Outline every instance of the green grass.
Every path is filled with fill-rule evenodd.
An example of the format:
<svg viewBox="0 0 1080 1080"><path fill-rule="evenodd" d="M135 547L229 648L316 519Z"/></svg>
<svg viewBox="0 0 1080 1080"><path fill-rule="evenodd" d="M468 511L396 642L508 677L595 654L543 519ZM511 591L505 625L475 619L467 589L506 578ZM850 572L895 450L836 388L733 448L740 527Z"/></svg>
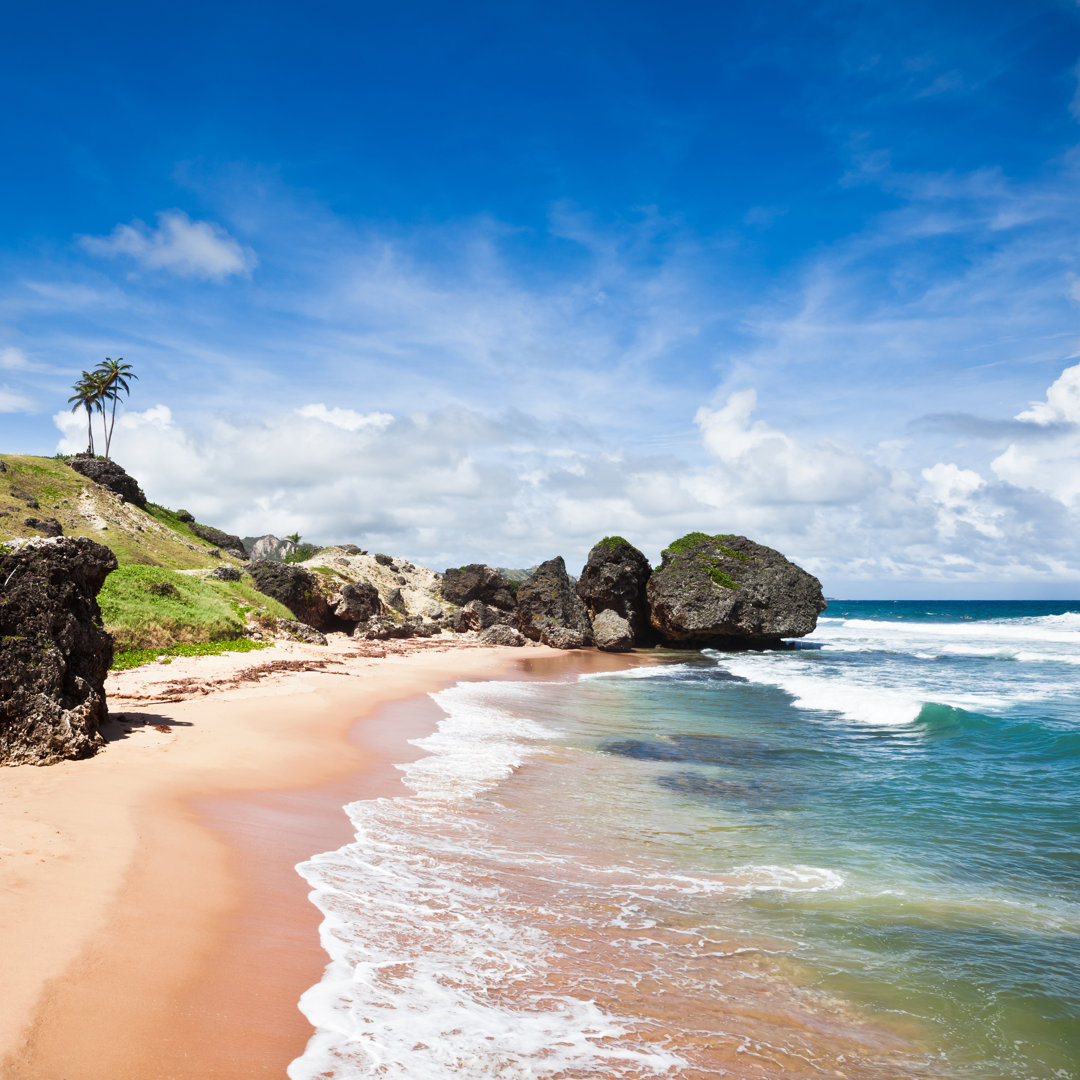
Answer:
<svg viewBox="0 0 1080 1080"><path fill-rule="evenodd" d="M722 545L720 541L732 538L733 534L723 534L711 535L700 532L692 532L672 542L662 553L681 554L706 543L710 544L723 555L741 562L749 562L750 556L743 552Z"/></svg>
<svg viewBox="0 0 1080 1080"><path fill-rule="evenodd" d="M121 567L108 576L98 598L106 630L114 636L118 649L125 652L132 649L163 649L176 644L197 644L237 639L244 631L246 611L260 609L280 618L293 618L283 605L260 593L246 582L227 582L201 578L150 565L130 565ZM172 591L162 589L161 585L172 585Z"/></svg>
<svg viewBox="0 0 1080 1080"><path fill-rule="evenodd" d="M593 548L613 548L624 545L631 546L625 538L616 535L614 536L607 536L598 541Z"/></svg>
<svg viewBox="0 0 1080 1080"><path fill-rule="evenodd" d="M116 653L110 670L119 671L143 665L164 656L193 656L216 655L228 652L249 652L269 647L269 643L255 641L248 638L237 638L231 640L197 643L177 644L169 647L161 648L129 649Z"/></svg>
<svg viewBox="0 0 1080 1080"><path fill-rule="evenodd" d="M709 576L714 583L730 590L736 590L741 588L741 585L721 570L715 566L708 569Z"/></svg>

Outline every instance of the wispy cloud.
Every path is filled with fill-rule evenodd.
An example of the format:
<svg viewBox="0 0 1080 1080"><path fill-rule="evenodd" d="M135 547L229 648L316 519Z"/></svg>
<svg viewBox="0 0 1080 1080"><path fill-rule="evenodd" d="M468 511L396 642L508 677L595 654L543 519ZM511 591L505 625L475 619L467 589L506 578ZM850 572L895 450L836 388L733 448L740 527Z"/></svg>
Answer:
<svg viewBox="0 0 1080 1080"><path fill-rule="evenodd" d="M128 257L145 269L163 271L180 276L220 281L232 275L249 276L257 262L254 250L243 246L218 225L208 221L193 221L181 210L158 213L158 226L154 230L140 220L116 226L112 233L105 237L81 236L80 243L89 253L103 257Z"/></svg>

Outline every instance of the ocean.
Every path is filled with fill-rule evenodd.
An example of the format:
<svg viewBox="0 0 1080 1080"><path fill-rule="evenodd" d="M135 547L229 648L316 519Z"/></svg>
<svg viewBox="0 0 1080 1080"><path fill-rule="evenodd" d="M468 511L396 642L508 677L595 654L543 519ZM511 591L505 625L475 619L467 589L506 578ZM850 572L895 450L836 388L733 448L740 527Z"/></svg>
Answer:
<svg viewBox="0 0 1080 1080"><path fill-rule="evenodd" d="M1080 1079L1080 602L831 602L813 635L778 653L655 652L648 663L622 671L541 681L462 683L433 696L443 716L436 732L416 744L424 755L402 768L403 796L351 803L356 842L299 865L324 916L327 974L300 1002L317 1032L288 1072L292 1080L499 1078L812 1077L1031 1080Z"/></svg>

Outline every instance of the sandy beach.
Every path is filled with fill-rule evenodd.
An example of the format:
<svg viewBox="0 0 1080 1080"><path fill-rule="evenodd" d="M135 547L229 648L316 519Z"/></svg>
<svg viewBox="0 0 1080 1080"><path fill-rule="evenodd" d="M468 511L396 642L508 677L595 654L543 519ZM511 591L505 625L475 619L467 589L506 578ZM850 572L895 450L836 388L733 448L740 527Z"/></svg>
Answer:
<svg viewBox="0 0 1080 1080"><path fill-rule="evenodd" d="M297 1008L298 997L317 980L326 961L317 936L319 913L306 899L307 886L292 869L298 861L352 838L342 805L353 799L403 793L395 765L419 754L407 741L430 731L439 713L423 695L460 679L544 676L564 671L609 668L636 661L591 651L562 653L544 648L504 649L416 642L371 648L342 637L326 648L284 644L257 653L175 660L109 676L109 746L94 758L50 767L0 770L0 1059L3 1076L23 1080L201 1080L284 1075L288 1062L302 1051L311 1029ZM414 698L409 709L387 707Z"/></svg>

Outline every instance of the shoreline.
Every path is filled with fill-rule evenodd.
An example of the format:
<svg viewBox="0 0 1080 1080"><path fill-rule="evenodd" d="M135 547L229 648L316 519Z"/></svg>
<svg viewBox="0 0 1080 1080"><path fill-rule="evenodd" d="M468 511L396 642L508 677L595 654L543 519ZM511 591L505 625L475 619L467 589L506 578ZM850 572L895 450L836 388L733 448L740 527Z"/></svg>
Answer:
<svg viewBox="0 0 1080 1080"><path fill-rule="evenodd" d="M7 823L0 841L0 950L6 958L0 974L0 1063L11 1080L167 1080L281 1076L313 1031L296 1004L328 962L317 937L321 914L307 899L308 886L292 869L297 862L352 840L352 828L341 807L352 799L406 794L394 765L422 754L407 741L431 732L440 714L425 694L467 679L531 678L636 665L641 655L452 645L367 650L344 638L327 648L293 645L252 653L185 659L110 676L111 714L108 748L89 760L0 771L0 812Z"/></svg>

